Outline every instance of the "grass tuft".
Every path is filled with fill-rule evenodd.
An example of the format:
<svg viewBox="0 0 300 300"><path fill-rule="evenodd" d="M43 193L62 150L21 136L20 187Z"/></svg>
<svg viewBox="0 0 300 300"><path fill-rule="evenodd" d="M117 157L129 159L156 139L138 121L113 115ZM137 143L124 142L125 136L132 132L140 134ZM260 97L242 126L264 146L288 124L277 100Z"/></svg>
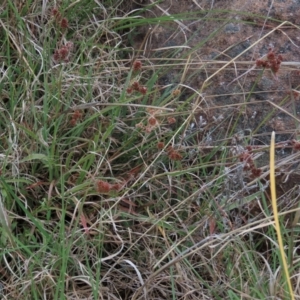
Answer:
<svg viewBox="0 0 300 300"><path fill-rule="evenodd" d="M297 86L286 95L279 89L273 90L268 86L281 80L284 73L295 72L299 63L286 61L275 49L268 50L256 60L252 52L288 26L298 31L298 25L250 12L212 9L170 14L162 3L125 1L9 1L0 6L0 113L0 298L7 299L232 299L250 298L254 299L287 298L298 293L297 276L299 265L297 257L299 209L297 188L299 153L297 103ZM249 39L247 46L236 55L235 48L239 43L224 49L221 37L227 25L256 26L264 21L272 22L272 29L255 41ZM287 251L289 270L282 269L273 217L269 180L274 172L276 177L277 205L279 209L282 243L281 248ZM269 166L269 138L273 129L278 131L276 142L277 158ZM261 98L273 93L278 101ZM213 20L214 30L203 31ZM198 24L194 33L187 24ZM165 36L164 43L158 44L161 35ZM177 43L178 36L182 36L185 42ZM290 282L289 294L284 286ZM284 118L290 126L285 128Z"/></svg>

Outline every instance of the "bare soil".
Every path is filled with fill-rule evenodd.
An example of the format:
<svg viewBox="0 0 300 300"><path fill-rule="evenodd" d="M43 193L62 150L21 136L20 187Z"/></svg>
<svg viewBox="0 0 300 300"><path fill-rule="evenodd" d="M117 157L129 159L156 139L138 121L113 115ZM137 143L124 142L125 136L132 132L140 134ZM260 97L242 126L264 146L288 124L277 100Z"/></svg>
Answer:
<svg viewBox="0 0 300 300"><path fill-rule="evenodd" d="M195 118L196 124L202 117L202 123L207 125L199 137L199 142L212 143L226 137L233 126L236 134L251 136L251 144L256 145L269 144L271 130L275 130L277 134L277 142L284 142L296 138L299 124L300 102L298 90L300 83L298 64L293 65L288 62L297 62L300 55L299 27L297 27L300 22L300 1L286 0L265 1L225 0L220 1L206 0L188 0L184 1L166 0L153 6L152 10L147 12L146 17L182 14L182 22L172 22L146 28L139 32L136 48L140 48L142 56L149 59L162 58L162 62L166 57L181 58L189 58L191 62L183 81L182 76L184 66L170 68L160 77L158 84L168 86L181 83L203 93L204 99ZM277 55L282 55L283 61L277 74L255 66L256 59L265 59L270 48ZM222 119L222 126L217 130L213 130L210 125ZM182 89L182 98L189 96L192 89ZM217 72L229 60L233 62L221 71ZM187 12L193 16L192 20L184 20ZM290 153L288 147L282 151L282 155ZM189 47L178 50L174 51L175 47ZM215 64L206 64L207 61L214 61ZM207 82L208 77L218 72Z"/></svg>

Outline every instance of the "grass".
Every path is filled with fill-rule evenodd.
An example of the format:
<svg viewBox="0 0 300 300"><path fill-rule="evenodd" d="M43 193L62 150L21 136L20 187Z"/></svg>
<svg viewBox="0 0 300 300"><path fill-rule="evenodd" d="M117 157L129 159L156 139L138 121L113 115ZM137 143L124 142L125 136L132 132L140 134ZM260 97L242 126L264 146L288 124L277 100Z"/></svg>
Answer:
<svg viewBox="0 0 300 300"><path fill-rule="evenodd" d="M188 45L166 47L146 56L152 33L142 36L141 49L136 49L132 43L140 39L138 30L144 26L167 26L200 19L196 13L144 18L143 14L155 7L156 3L137 7L130 1L62 1L59 7L33 0L21 4L17 1L8 0L0 9L1 38L0 55L0 129L0 187L0 272L1 276L0 293L3 299L246 299L290 299L277 240L268 181L270 172L268 158L270 134L266 129L279 112L293 118L295 128L281 131L275 147L285 149L289 155L278 155L275 165L276 171L294 178L293 167L299 160L299 142L290 140L280 143L285 137L297 132L298 119L296 110L292 113L284 109L291 97L283 96L278 104L268 101L251 101L252 96L263 92L256 88L267 69L255 68L254 78L240 86L241 79L256 63L238 55L229 60L224 49L215 58L199 61L199 53L213 41L230 20L230 11L200 12L204 23L215 19L216 28L192 48ZM297 189L294 184L278 196L279 222L294 295L298 294L298 225L299 214ZM224 70L230 74L237 70L230 92L211 93L215 82ZM244 115L252 106L267 113L248 131L242 129ZM276 27L242 53L247 54L251 49L288 24L272 19ZM263 22L265 17L247 13L247 19L240 22L252 26L257 18ZM294 71L296 63L282 62L280 72ZM204 74L205 78L197 88L193 81ZM238 94L244 100L236 103L230 101ZM212 101L214 97L224 99L218 105Z"/></svg>

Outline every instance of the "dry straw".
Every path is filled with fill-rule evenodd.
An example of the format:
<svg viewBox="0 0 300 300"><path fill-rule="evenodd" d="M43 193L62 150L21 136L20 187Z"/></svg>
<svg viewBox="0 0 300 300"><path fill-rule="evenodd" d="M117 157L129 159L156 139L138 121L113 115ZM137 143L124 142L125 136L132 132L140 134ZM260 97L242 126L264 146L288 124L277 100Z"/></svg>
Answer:
<svg viewBox="0 0 300 300"><path fill-rule="evenodd" d="M280 226L278 213L277 206L276 190L275 173L275 133L273 130L271 138L270 157L270 184L271 192L272 204L274 216L276 231L277 231L278 241L281 259L282 265L287 283L290 296L290 299L294 300L294 294L292 288L286 259L283 244Z"/></svg>

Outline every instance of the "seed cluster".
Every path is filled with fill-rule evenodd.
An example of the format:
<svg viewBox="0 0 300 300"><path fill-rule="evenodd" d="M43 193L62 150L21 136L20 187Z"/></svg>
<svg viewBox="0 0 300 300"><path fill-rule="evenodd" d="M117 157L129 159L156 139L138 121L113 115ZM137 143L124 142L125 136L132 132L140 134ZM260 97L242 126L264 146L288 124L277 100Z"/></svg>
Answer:
<svg viewBox="0 0 300 300"><path fill-rule="evenodd" d="M268 54L267 53L267 58L266 60L262 60L260 59L256 60L256 65L257 67L261 67L272 70L272 72L276 74L279 70L281 63L283 60L283 59L282 55L276 55L273 50L273 49L270 48Z"/></svg>

